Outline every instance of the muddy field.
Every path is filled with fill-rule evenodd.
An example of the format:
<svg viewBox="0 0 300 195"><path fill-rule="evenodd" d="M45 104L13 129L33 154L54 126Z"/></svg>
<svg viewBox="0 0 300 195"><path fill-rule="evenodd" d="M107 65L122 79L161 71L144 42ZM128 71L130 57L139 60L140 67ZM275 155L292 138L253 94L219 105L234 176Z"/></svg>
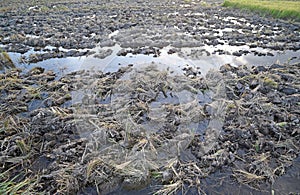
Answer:
<svg viewBox="0 0 300 195"><path fill-rule="evenodd" d="M300 25L291 21L283 21L246 12L221 7L219 1L147 1L124 0L90 1L86 0L46 1L14 1L0 1L0 182L0 193L59 194L253 194L300 194L299 184L300 180L299 140L300 126Z"/></svg>

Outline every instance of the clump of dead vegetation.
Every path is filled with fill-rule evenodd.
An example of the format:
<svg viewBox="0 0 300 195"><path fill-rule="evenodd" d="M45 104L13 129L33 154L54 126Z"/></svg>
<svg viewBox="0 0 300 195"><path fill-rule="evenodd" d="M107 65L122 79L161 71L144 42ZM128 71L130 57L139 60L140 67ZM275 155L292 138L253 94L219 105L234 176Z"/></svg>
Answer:
<svg viewBox="0 0 300 195"><path fill-rule="evenodd" d="M7 68L14 68L15 66L12 60L9 55L6 51L3 51L0 47L0 70L3 70Z"/></svg>
<svg viewBox="0 0 300 195"><path fill-rule="evenodd" d="M259 189L259 185L267 181L273 184L277 177L284 174L293 161L299 155L299 122L297 118L299 118L299 78L300 74L299 69L299 64L291 65L275 64L269 67L254 67L250 68L245 66L236 68L227 65L223 67L223 74L230 76L227 80L227 95L234 103L228 106L224 136L221 141L229 141L236 146L236 151L235 155L237 159L233 164L233 176L240 182Z"/></svg>
<svg viewBox="0 0 300 195"><path fill-rule="evenodd" d="M154 194L170 194L194 192L200 194L205 192L201 181L224 167L231 167L232 175L239 182L260 190L260 185L267 182L272 183L290 166L299 153L299 92L299 65L274 65L270 67L234 67L224 64L220 73L212 71L205 76L173 75L167 70L160 70L154 65L138 69L127 67L113 73L79 71L67 74L58 79L52 71L47 71L42 68L35 68L25 73L17 69L12 69L0 75L1 91L0 149L1 189L7 192L40 192L69 194L91 192L105 194L121 190L139 190L151 186Z"/></svg>
<svg viewBox="0 0 300 195"><path fill-rule="evenodd" d="M171 76L168 71L160 71L155 66L151 65L141 69L129 70L120 78L111 83L111 87L103 91L103 85L94 80L92 84L83 87L80 91L91 92L86 94L84 102L89 102L80 106L76 111L78 125L81 136L89 139L82 160L89 162L87 168L89 178L93 175L94 182L101 186L104 180L113 181L111 173L116 178L123 181L121 185L126 189L139 189L148 186L153 179L153 172L158 177L172 171L170 179L164 178L165 187L168 192L173 185L172 192L185 187L189 181L193 181L193 174L188 174L185 182L181 171L181 178L174 168L173 163L178 168L185 164L180 159L186 151L194 138L195 134L199 133L198 123L205 119L212 121L206 130L207 140L198 149L205 154L212 149L221 129L224 105L219 98L222 85L215 81L217 73L211 73L211 82L207 82L203 77L192 78L183 75ZM97 171L94 175L90 172L95 168L109 165L110 174ZM210 107L210 114L206 114L204 107L207 103ZM206 100L200 97L205 94L210 97ZM175 160L169 167L165 165ZM156 193L164 193L165 189ZM98 105L101 101L106 103Z"/></svg>

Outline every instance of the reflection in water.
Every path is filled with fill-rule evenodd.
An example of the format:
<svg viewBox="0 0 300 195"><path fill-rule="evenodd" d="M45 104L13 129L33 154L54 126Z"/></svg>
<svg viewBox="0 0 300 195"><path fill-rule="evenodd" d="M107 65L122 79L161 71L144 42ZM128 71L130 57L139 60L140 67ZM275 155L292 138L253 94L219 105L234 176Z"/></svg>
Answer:
<svg viewBox="0 0 300 195"><path fill-rule="evenodd" d="M50 59L35 63L30 64L20 63L21 54L11 52L9 54L16 66L25 70L25 71L37 66L43 67L47 70L52 70L59 74L64 74L79 70L100 70L106 72L115 72L122 66L126 66L130 64L137 66L148 64L152 62L159 64L163 68L170 68L177 73L182 73L182 68L188 65L199 69L204 75L211 69L218 69L220 66L228 63L235 66L248 64L249 65L270 65L276 63L283 63L289 61L292 63L297 61L300 51L288 51L282 52L272 51L261 48L257 48L254 50L261 52L270 52L275 56L256 56L252 53L240 56L211 54L214 51L219 49L224 51L233 52L241 50L249 50L249 46L230 46L226 45L210 46L206 46L199 48L183 48L178 52L180 53L168 54L168 51L173 48L168 46L160 50L161 52L160 56L154 58L153 54L147 55L140 54L134 55L129 53L125 56L117 56L117 54L122 48L117 44L112 47L104 47L102 48L98 47L92 50L97 53L100 49L105 50L110 49L114 52L103 59L96 58L91 55L90 56L59 58ZM194 50L207 51L212 55L191 56L190 53ZM28 56L34 51L32 50L23 55ZM289 60L294 57L292 61Z"/></svg>
<svg viewBox="0 0 300 195"><path fill-rule="evenodd" d="M166 47L160 50L161 52L160 56L156 57L152 55L141 55L143 54L134 55L129 53L125 56L117 56L118 51L122 49L118 44L112 47L105 47L100 49L112 49L112 54L103 59L99 59L91 56L60 58L55 58L32 64L25 64L18 62L22 54L14 53L9 53L14 63L18 68L22 68L25 72L34 67L40 66L48 70L54 70L59 76L78 70L100 70L106 72L112 72L116 71L121 67L131 64L136 67L143 67L153 62L161 69L168 69L172 70L174 74L182 74L182 69L188 65L195 68L199 68L202 74L206 74L211 69L217 69L222 65L228 63L236 66L245 64L252 65L270 65L277 62L282 63L289 61L292 57L299 56L299 51L272 52L275 56L256 56L252 54L245 55L238 57L231 55L218 55L216 54L200 56L188 56L191 51L204 48L181 48L181 53L167 54L171 47ZM219 172L201 182L204 188L206 193L211 194L222 191L229 194L233 192L241 194L261 194L264 192L259 192L236 183L228 178L229 172ZM270 194L273 189L275 193L287 194L291 192L300 191L299 186L300 179L299 172L299 158L297 158L292 166L285 175L276 180L273 186L266 186L264 194ZM220 49L231 52L242 50L250 50L245 46L220 46L215 47L209 46L204 46L205 50L211 53L215 50ZM204 121L201 123L191 123L196 132L201 134L203 129L207 129L209 125L209 121ZM151 193L153 189L147 188L140 191L124 191L121 189L113 194L140 194ZM73 98L72 103L76 103L82 99L83 92L78 91L72 95ZM36 102L30 105L30 109L35 109L40 102ZM155 105L151 105L153 110L152 115L155 116L155 110L156 106L159 108L161 105ZM271 52L271 51L260 48L255 49L264 52ZM291 63L299 61L298 57L291 61ZM167 101L177 101L175 98ZM222 185L217 186L223 179ZM93 49L97 52L100 48ZM150 125L149 128L154 127ZM24 54L29 55L30 53Z"/></svg>
<svg viewBox="0 0 300 195"><path fill-rule="evenodd" d="M300 185L299 187L300 179L300 171L299 173L300 165L300 156L295 159L292 166L288 168L286 173L277 179L273 185L265 184L261 190L257 190L248 186L241 184L236 183L232 178L229 178L230 173L230 169L217 171L217 172L202 181L202 185L204 186L204 189L207 194L218 194L218 192L223 192L220 194L232 194L233 192L238 195L250 194L269 195L274 193L277 194L296 194L300 192Z"/></svg>

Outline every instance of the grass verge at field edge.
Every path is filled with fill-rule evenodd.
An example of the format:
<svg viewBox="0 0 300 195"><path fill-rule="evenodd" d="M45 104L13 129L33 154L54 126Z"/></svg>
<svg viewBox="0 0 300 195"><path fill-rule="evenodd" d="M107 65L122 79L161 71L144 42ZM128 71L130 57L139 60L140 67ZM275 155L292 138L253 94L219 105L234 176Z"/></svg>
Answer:
<svg viewBox="0 0 300 195"><path fill-rule="evenodd" d="M293 20L300 22L300 1L290 1L270 0L261 1L257 0L226 0L223 4L224 7L231 7L250 10L253 11L258 11L263 14L269 14L277 18Z"/></svg>

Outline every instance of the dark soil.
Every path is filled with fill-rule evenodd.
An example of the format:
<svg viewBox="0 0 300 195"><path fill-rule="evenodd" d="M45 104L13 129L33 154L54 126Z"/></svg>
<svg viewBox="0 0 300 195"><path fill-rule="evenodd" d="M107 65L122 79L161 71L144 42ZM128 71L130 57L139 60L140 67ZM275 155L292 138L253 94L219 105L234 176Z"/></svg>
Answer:
<svg viewBox="0 0 300 195"><path fill-rule="evenodd" d="M150 62L143 67L129 64L115 72L106 72L95 70L76 71L61 75L56 72L37 67L25 71L14 67L11 61L3 51L0 57L1 66L6 70L0 73L0 183L22 184L19 189L6 189L5 193L19 192L57 194L124 194L136 193L179 194L183 193L196 194L214 193L213 189L220 193L227 191L231 193L299 193L299 186L293 185L287 189L282 188L286 174L293 170L299 173L300 127L300 68L299 57L294 59L297 63L274 63L270 66L245 65L237 67L227 64L204 75L198 69L188 65L180 73ZM138 54L160 56L162 47L170 47L168 53L200 60L202 56L219 55L247 55L251 53L262 56L271 56L275 52L300 49L299 25L229 9L199 1L107 1L103 2L79 0L34 2L0 1L0 39L2 50L26 54L22 58L27 64L49 59L93 55L100 60L112 54L111 47L117 44L122 48L116 55ZM210 54L203 46L248 46L249 48L232 52L217 48ZM230 183L241 188L229 187L223 183ZM183 52L182 48L191 48L190 53ZM265 47L269 52L261 51ZM96 51L97 46L102 49Z"/></svg>
<svg viewBox="0 0 300 195"><path fill-rule="evenodd" d="M82 56L94 54L90 51L97 46L105 47L117 44L124 48L136 49L134 53L151 53L155 50L145 51L144 47L152 47L156 50L169 46L176 48L226 45L231 46L246 46L250 49L242 49L233 52L224 48L217 48L210 53L221 55L231 54L235 56L249 55L268 56L275 55L271 52L262 52L260 47L272 51L282 51L287 50L298 51L300 47L299 25L270 18L263 18L252 14L224 8L199 1L153 1L149 2L125 1L108 1L104 2L92 1L59 1L24 2L4 1L0 3L1 11L0 24L1 28L0 41L4 50L11 52L26 53L33 47L35 51L43 51L43 54L37 54L27 57L26 61L31 63L57 57ZM61 48L72 50L65 53ZM52 46L56 49L47 49L46 46ZM209 55L208 51L204 51L204 55ZM81 52L77 49L87 49ZM203 53L200 48L198 52ZM122 55L127 54L122 51ZM118 31L119 33L111 34Z"/></svg>
<svg viewBox="0 0 300 195"><path fill-rule="evenodd" d="M299 65L274 65L270 67L233 67L227 64L221 67L226 95L224 105L216 100L222 96L218 95L206 100L200 97L200 104L193 108L182 106L186 104L177 100L176 91L172 86L177 80L159 80L160 71L155 71L157 84L143 86L141 78L134 77L136 82L129 84L130 88L123 88L119 80L124 73L133 71L129 69L120 69L117 73L104 74L100 72L76 72L67 75L58 80L54 80L55 74L36 67L25 75L14 69L1 75L1 146L1 158L2 172L16 166L20 168L10 170L12 175L16 171L27 177L39 176L38 185L33 189L39 191L71 193L79 192L83 189L95 186L95 182L102 193L112 192L122 186L126 189L137 189L146 187L152 179L167 185L175 181L180 183L184 188L189 185L201 189L194 181L200 181L223 167L231 167L230 172L238 181L259 189L261 184L274 183L279 176L283 175L299 153ZM127 159L112 157L113 149L128 155L143 150L147 151L148 159L143 166L134 166L135 170L140 168L146 176L140 177L117 169L119 165L125 170ZM189 82L190 90L203 91L208 90L216 94L208 76L204 80L200 75L191 79L187 76L182 77L181 82ZM201 124L196 131L187 131L186 124ZM176 159L170 167L159 164L166 159ZM69 95L75 91L82 96L79 102L69 100L78 97ZM156 109L160 109L160 116L166 119L156 119L152 116ZM225 117L221 129L215 124L220 118ZM178 151L172 149L172 142L181 143ZM138 125L128 130L128 119L133 120L132 125ZM157 107L148 107L156 102L166 102ZM163 147L162 143L169 143L168 150ZM147 74L143 72L142 77L148 82ZM164 157L152 156L155 151ZM101 152L100 148L106 148L107 152ZM147 163L153 160L149 168ZM146 71L151 73L152 67ZM85 94L77 92L85 90ZM141 185L140 181L147 182ZM116 165L110 164L112 160Z"/></svg>

